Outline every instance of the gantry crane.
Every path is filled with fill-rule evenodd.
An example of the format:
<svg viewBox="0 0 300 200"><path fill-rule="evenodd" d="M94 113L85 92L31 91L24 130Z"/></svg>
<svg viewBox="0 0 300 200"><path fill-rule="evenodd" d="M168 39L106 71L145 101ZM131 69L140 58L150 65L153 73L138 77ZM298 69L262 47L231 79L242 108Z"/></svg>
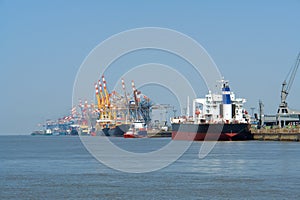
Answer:
<svg viewBox="0 0 300 200"><path fill-rule="evenodd" d="M97 83L95 83L95 93L97 101L98 111L100 111L101 107L101 101L99 93L99 89Z"/></svg>
<svg viewBox="0 0 300 200"><path fill-rule="evenodd" d="M151 112L153 103L151 101L147 96L141 93L141 91L137 90L135 86L133 79L132 81L133 99L135 100L131 101L130 102L129 107L131 118L134 120L143 120L145 124L149 124L151 121Z"/></svg>

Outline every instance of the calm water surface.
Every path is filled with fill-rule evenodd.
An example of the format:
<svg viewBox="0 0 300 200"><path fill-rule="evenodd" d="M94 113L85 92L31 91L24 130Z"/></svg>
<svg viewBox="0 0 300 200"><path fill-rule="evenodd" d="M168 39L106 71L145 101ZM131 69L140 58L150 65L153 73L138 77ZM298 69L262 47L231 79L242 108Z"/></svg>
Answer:
<svg viewBox="0 0 300 200"><path fill-rule="evenodd" d="M0 136L0 199L300 199L300 143L292 142L264 142L258 141L236 142L219 142L210 154L203 160L197 158L201 142L195 142L185 154L177 161L168 167L156 172L137 174L124 173L109 168L95 160L82 145L79 137L57 136ZM138 152L155 150L169 142L171 138L134 139L112 138L113 142L126 149L134 149Z"/></svg>

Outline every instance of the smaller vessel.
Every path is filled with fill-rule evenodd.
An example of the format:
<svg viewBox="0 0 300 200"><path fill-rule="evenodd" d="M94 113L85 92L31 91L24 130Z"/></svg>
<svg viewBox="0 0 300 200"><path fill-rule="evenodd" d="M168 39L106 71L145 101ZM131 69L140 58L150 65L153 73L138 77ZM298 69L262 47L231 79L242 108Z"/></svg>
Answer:
<svg viewBox="0 0 300 200"><path fill-rule="evenodd" d="M135 121L137 122L134 122L126 133L124 133L123 137L126 138L142 138L147 137L147 130L144 126L143 122L139 121Z"/></svg>

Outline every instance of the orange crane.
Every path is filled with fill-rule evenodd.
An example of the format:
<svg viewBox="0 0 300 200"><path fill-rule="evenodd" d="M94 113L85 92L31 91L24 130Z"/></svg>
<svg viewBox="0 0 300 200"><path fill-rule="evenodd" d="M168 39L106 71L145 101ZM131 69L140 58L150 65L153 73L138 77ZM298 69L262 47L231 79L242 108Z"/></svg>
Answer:
<svg viewBox="0 0 300 200"><path fill-rule="evenodd" d="M105 97L105 105L108 109L110 107L110 103L109 94L107 90L106 83L106 81L103 74L102 78L103 86Z"/></svg>
<svg viewBox="0 0 300 200"><path fill-rule="evenodd" d="M101 81L99 79L98 82L99 91L100 99L100 109L99 107L100 115L100 119L104 119L104 113L105 105L104 101L105 101L103 93Z"/></svg>
<svg viewBox="0 0 300 200"><path fill-rule="evenodd" d="M104 101L104 97L102 87L101 81L99 79L98 84L99 89L100 101L100 109L103 109Z"/></svg>
<svg viewBox="0 0 300 200"><path fill-rule="evenodd" d="M95 83L95 95L96 93L97 103L98 109L100 112L101 106L101 102L99 94L99 91L97 83Z"/></svg>
<svg viewBox="0 0 300 200"><path fill-rule="evenodd" d="M112 118L110 110L110 96L107 89L106 85L106 81L104 77L104 76L103 74L102 78L104 93L105 95L104 100L105 98L104 106L106 115L108 119L111 119Z"/></svg>

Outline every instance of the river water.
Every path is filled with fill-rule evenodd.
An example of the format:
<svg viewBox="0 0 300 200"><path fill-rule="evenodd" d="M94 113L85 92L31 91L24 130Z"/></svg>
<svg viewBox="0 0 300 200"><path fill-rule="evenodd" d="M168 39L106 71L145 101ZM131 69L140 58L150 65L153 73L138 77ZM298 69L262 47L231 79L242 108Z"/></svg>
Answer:
<svg viewBox="0 0 300 200"><path fill-rule="evenodd" d="M300 199L300 143L294 142L271 142L255 141L233 142L219 142L208 156L203 159L197 158L201 142L194 142L181 158L169 166L159 171L138 174L121 172L107 167L92 157L84 147L79 137L65 136L0 136L0 199ZM136 149L137 152L152 151L170 142L171 138L154 138L136 139L110 138L115 143L129 149Z"/></svg>

